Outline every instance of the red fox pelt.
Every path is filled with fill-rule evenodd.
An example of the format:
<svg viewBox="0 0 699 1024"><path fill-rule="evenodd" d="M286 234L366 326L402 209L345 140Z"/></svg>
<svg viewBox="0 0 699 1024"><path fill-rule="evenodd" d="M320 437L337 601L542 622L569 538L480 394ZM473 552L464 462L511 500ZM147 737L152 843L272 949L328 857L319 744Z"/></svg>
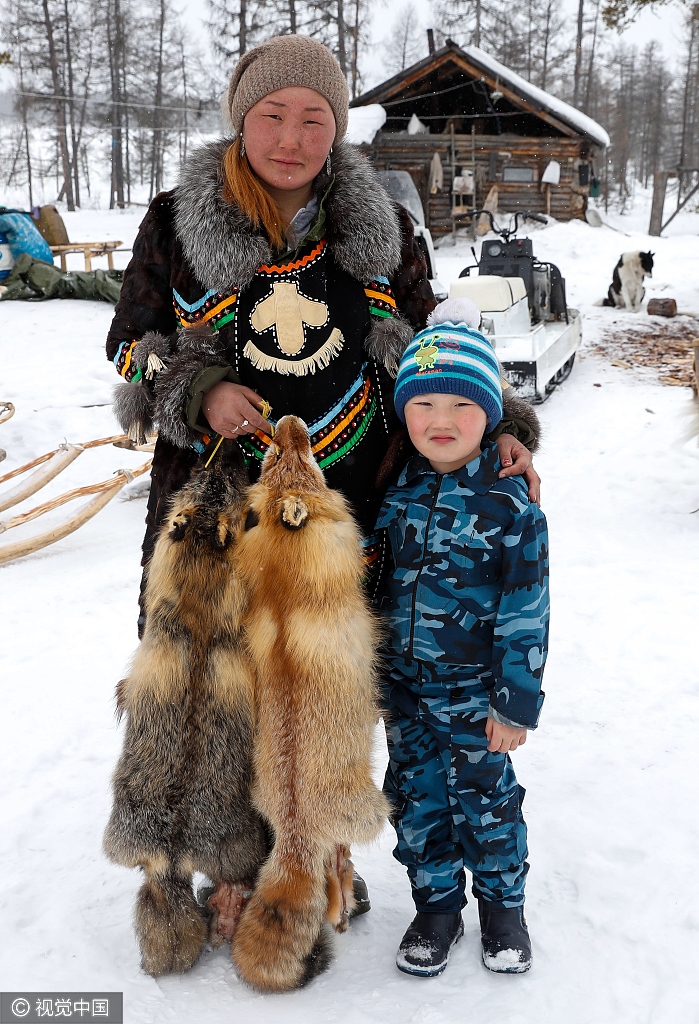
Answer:
<svg viewBox="0 0 699 1024"><path fill-rule="evenodd" d="M266 992L295 989L326 967L330 953L325 917L339 918L343 899L351 898L352 867L345 859L350 843L374 840L382 828L389 808L371 776L372 741L377 713L375 694L377 627L361 587L364 565L359 532L343 496L329 488L313 457L305 424L294 416L284 416L263 462L260 481L249 489L246 525L236 545L236 566L250 593L244 631L254 670L255 721L253 803L273 829L274 847L259 873L253 895L243 911L232 941L232 953L238 972L251 985Z"/></svg>
<svg viewBox="0 0 699 1024"><path fill-rule="evenodd" d="M226 896L226 883L242 883L242 888L251 888L269 847L268 832L251 804L250 789L253 719L253 677L241 630L247 599L235 566L235 541L243 526L243 499L248 481L238 444L226 441L210 469L202 469L176 494L150 563L145 597L147 616L145 632L127 678L118 686L118 711L127 715L124 747L113 778L114 805L104 838L105 853L116 863L144 869L145 879L137 898L135 921L144 970L153 975L189 969L197 959L208 934L206 917L194 899L192 873L200 870L218 886L219 901ZM235 897L234 886L228 885L228 904Z"/></svg>

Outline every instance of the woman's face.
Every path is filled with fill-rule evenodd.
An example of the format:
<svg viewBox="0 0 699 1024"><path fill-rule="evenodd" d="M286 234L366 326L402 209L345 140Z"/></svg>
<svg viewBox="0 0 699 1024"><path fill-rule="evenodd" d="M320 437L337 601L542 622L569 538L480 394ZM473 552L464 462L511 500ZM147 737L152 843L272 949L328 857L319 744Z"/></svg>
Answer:
<svg viewBox="0 0 699 1024"><path fill-rule="evenodd" d="M336 128L333 112L327 100L315 90L304 87L288 87L268 94L246 113L243 126L246 155L253 170L263 183L275 189L291 191L308 186L323 167L333 142Z"/></svg>

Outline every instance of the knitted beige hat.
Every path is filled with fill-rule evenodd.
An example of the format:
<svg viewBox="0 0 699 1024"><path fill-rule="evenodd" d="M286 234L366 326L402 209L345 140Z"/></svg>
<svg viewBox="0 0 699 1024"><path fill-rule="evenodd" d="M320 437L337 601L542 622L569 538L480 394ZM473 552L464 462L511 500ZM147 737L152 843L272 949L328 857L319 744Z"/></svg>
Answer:
<svg viewBox="0 0 699 1024"><path fill-rule="evenodd" d="M336 125L335 143L341 141L347 131L349 94L347 83L337 60L326 46L316 40L300 35L275 36L245 54L238 63L232 75L227 93L226 112L235 135L241 132L244 116L257 102L273 91L292 86L301 86L315 90L325 98L332 108Z"/></svg>

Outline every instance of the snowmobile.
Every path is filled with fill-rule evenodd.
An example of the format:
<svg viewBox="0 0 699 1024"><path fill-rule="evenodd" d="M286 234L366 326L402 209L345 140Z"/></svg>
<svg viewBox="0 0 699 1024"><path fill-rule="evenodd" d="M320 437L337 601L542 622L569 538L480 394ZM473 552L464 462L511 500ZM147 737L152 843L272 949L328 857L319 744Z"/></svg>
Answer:
<svg viewBox="0 0 699 1024"><path fill-rule="evenodd" d="M516 237L519 217L547 224L546 217L526 212L514 214L514 228L497 228L491 210L476 210L473 219L484 213L489 217L492 230L501 240L485 239L482 244L480 262L472 248L476 264L465 268L450 289L450 297L467 297L477 305L482 315L482 330L492 343L500 361L505 378L521 396L538 403L543 402L557 386L570 375L581 339L581 319L579 311L567 306L565 281L555 264L540 261L534 256L532 239ZM478 276L470 274L478 266Z"/></svg>

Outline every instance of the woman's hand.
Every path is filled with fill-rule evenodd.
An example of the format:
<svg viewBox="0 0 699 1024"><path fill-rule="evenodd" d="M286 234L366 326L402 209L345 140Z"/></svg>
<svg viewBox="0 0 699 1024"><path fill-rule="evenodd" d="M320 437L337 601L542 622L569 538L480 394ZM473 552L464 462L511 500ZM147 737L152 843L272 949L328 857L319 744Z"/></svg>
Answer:
<svg viewBox="0 0 699 1024"><path fill-rule="evenodd" d="M212 430L227 438L234 438L246 433L253 433L260 428L267 433L271 432L271 424L259 414L264 402L253 390L242 385L224 381L216 385L202 397L202 410Z"/></svg>
<svg viewBox="0 0 699 1024"><path fill-rule="evenodd" d="M503 433L496 440L503 469L498 473L500 479L515 475L522 475L528 486L528 495L530 500L540 506L540 496L541 480L533 465L532 456L528 449L511 434Z"/></svg>
<svg viewBox="0 0 699 1024"><path fill-rule="evenodd" d="M526 742L527 736L527 729L519 728L500 723L488 717L485 727L486 738L490 741L487 748L490 752L505 753L515 750Z"/></svg>

